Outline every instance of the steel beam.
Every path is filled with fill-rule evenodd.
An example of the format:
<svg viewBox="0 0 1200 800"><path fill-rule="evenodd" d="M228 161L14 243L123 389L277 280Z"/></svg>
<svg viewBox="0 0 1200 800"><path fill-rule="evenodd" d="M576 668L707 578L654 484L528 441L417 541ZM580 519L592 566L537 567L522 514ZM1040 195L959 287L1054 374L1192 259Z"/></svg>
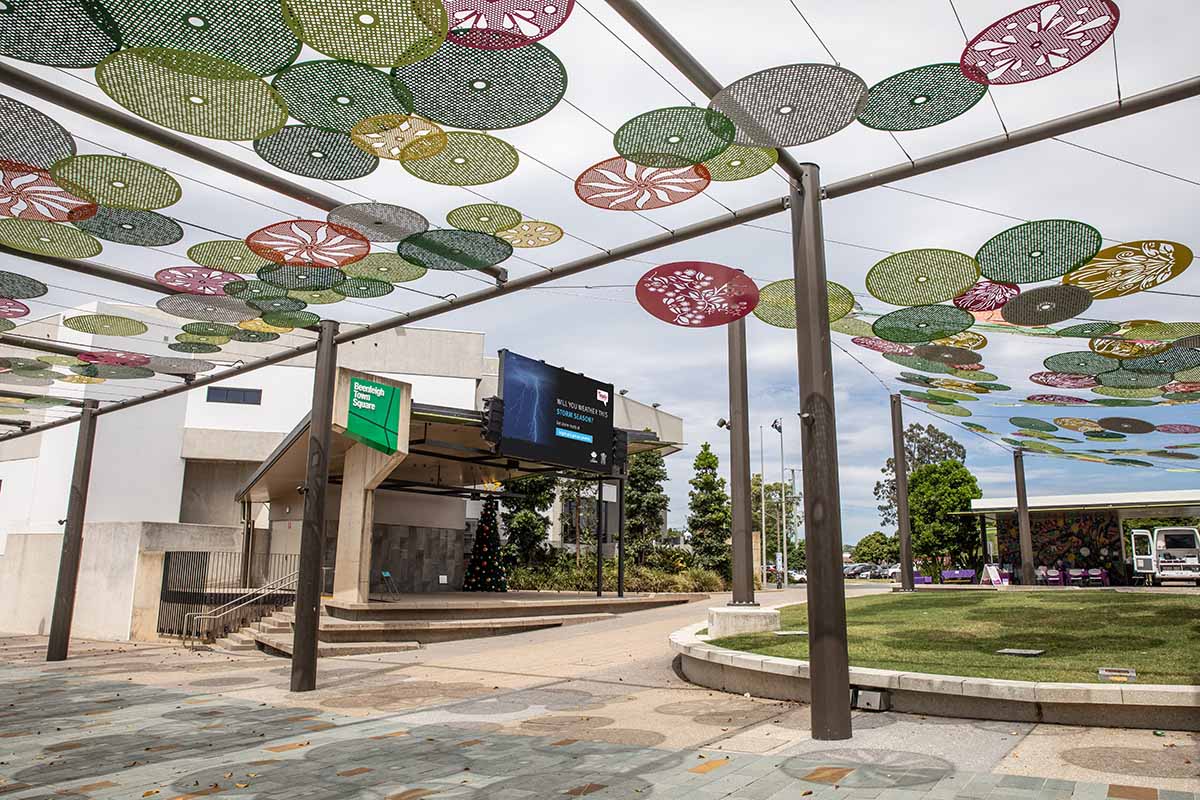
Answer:
<svg viewBox="0 0 1200 800"><path fill-rule="evenodd" d="M911 529L908 496L908 481L904 426L902 410L902 397L898 394L890 395L896 501L898 535L900 548L901 584L904 591L914 591L914 574L911 544Z"/></svg>
<svg viewBox="0 0 1200 800"><path fill-rule="evenodd" d="M728 372L730 455L732 523L731 528L733 585L730 606L756 606L754 594L750 458L750 443L748 407L747 344L745 318L726 325L728 334Z"/></svg>
<svg viewBox="0 0 1200 800"><path fill-rule="evenodd" d="M92 262L54 256L32 253L0 244L0 253L33 261L54 267L106 280L165 295L173 295L181 292L170 288L150 278ZM0 69L6 68L1 63Z"/></svg>
<svg viewBox="0 0 1200 800"><path fill-rule="evenodd" d="M1027 494L1024 464L1024 451L1021 447L1014 450L1014 474L1016 486L1017 502L1017 513L1019 529L1019 546L1021 557L1021 584L1028 586L1035 585L1035 569L1031 530L1031 525Z"/></svg>
<svg viewBox="0 0 1200 800"><path fill-rule="evenodd" d="M617 548L617 596L624 598L625 553L624 544L625 520L625 477L617 480L618 503Z"/></svg>
<svg viewBox="0 0 1200 800"><path fill-rule="evenodd" d="M602 540L605 527L605 506L603 497L605 483L604 479L599 479L597 485L596 534L596 571L595 575L596 581L596 597L602 597L603 591L603 571Z"/></svg>

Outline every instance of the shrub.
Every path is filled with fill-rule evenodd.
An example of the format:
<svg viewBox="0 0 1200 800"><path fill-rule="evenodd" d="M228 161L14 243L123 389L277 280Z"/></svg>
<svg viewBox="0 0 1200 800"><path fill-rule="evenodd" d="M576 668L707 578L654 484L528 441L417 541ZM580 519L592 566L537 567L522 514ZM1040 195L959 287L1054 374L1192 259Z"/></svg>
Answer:
<svg viewBox="0 0 1200 800"><path fill-rule="evenodd" d="M508 587L513 590L558 591L586 592L595 590L595 558L590 556L584 558L579 566L575 565L573 557L542 565L516 566L508 572ZM724 591L724 582L716 572L693 567L675 574L651 567L627 564L625 574L625 590L634 593L659 593L668 592L691 593ZM614 593L617 588L617 566L614 560L606 560L603 565L603 590Z"/></svg>

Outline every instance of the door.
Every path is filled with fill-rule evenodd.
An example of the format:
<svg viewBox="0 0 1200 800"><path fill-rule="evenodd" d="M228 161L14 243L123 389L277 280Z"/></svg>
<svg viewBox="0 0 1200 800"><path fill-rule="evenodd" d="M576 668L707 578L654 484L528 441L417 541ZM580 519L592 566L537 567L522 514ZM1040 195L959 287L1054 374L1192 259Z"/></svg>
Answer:
<svg viewBox="0 0 1200 800"><path fill-rule="evenodd" d="M1131 532L1134 569L1135 573L1153 575L1156 571L1156 560L1154 554L1153 538L1151 532L1144 530L1135 530Z"/></svg>

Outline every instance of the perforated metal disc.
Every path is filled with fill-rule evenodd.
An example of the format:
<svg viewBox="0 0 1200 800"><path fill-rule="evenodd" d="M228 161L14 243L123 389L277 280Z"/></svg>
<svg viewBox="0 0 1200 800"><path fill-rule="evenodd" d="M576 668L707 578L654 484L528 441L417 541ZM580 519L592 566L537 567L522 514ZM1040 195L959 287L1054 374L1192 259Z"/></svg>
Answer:
<svg viewBox="0 0 1200 800"><path fill-rule="evenodd" d="M1020 224L1002 232L983 245L976 256L983 276L992 280L1018 284L1040 282L1058 278L1087 263L1099 252L1102 241L1099 231L1087 224L1071 220L1049 219Z"/></svg>
<svg viewBox="0 0 1200 800"><path fill-rule="evenodd" d="M222 351L221 347L213 344L197 342L175 342L168 345L169 349L176 352L200 354L210 354Z"/></svg>
<svg viewBox="0 0 1200 800"><path fill-rule="evenodd" d="M351 139L360 149L381 159L403 161L424 159L437 154L445 148L448 142L446 133L437 124L413 115L384 114L367 118L353 127L351 131Z"/></svg>
<svg viewBox="0 0 1200 800"><path fill-rule="evenodd" d="M565 22L574 6L574 0L562 0L558 2L540 2L536 0L443 0L449 19L449 38L465 46L500 49L521 47L549 36Z"/></svg>
<svg viewBox="0 0 1200 800"><path fill-rule="evenodd" d="M793 278L771 283L760 288L759 302L753 311L754 315L763 322L782 328L795 329L796 325L795 286ZM854 300L852 293L845 287L833 282L827 282L828 308L831 324L842 320L853 310Z"/></svg>
<svg viewBox="0 0 1200 800"><path fill-rule="evenodd" d="M138 336L148 332L148 325L138 320L127 317L103 314L91 314L70 317L63 320L64 326L76 331L97 335L112 336Z"/></svg>
<svg viewBox="0 0 1200 800"><path fill-rule="evenodd" d="M737 130L734 141L745 146L787 147L809 143L834 134L853 122L866 103L867 86L859 76L844 68L826 64L807 63L774 67L746 76L728 85L712 98L711 107L721 112L733 122Z"/></svg>
<svg viewBox="0 0 1200 800"><path fill-rule="evenodd" d="M968 349L931 344L917 346L914 350L916 355L923 358L936 361L958 367L982 363L982 358L977 353Z"/></svg>
<svg viewBox="0 0 1200 800"><path fill-rule="evenodd" d="M986 95L987 87L966 77L957 63L926 65L891 76L871 87L865 105L858 116L859 122L868 127L886 131L907 131L928 128L948 121L968 111Z"/></svg>
<svg viewBox="0 0 1200 800"><path fill-rule="evenodd" d="M563 229L552 223L534 220L520 223L511 228L498 232L496 236L510 243L514 248L536 248L551 245L561 240L564 235Z"/></svg>
<svg viewBox="0 0 1200 800"><path fill-rule="evenodd" d="M907 355L892 353L885 353L884 358L905 368L935 374L949 374L953 371L951 366L914 355Z"/></svg>
<svg viewBox="0 0 1200 800"><path fill-rule="evenodd" d="M262 313L304 310L309 305L306 301L293 296L289 293L278 297L264 297L247 300L248 305Z"/></svg>
<svg viewBox="0 0 1200 800"><path fill-rule="evenodd" d="M274 300L266 301L261 304L263 312L286 311L298 311L310 305L332 304L341 302L347 298L334 289L319 289L317 290L294 290L288 292L287 299L299 302L299 306L284 308L279 302ZM259 306L259 302L252 305Z"/></svg>
<svg viewBox="0 0 1200 800"><path fill-rule="evenodd" d="M86 219L95 215L98 207L90 199L79 197L58 185L47 170L0 159L0 216L55 222L67 222Z"/></svg>
<svg viewBox="0 0 1200 800"><path fill-rule="evenodd" d="M500 263L512 255L512 245L492 235L477 232L442 229L435 229L409 237L398 245L398 255L412 263L432 270L455 271L486 268Z"/></svg>
<svg viewBox="0 0 1200 800"><path fill-rule="evenodd" d="M1166 351L1172 347L1171 342L1152 340L1116 338L1117 337L1099 337L1089 340L1089 348L1099 354L1116 359L1124 360L1153 355Z"/></svg>
<svg viewBox="0 0 1200 800"><path fill-rule="evenodd" d="M432 55L445 39L448 28L447 16L441 0L283 0L283 16L299 38L317 51L336 58L355 61L379 67L392 67L418 62Z"/></svg>
<svg viewBox="0 0 1200 800"><path fill-rule="evenodd" d="M117 243L148 247L162 247L180 241L184 235L183 229L174 219L151 211L113 208L101 206L93 217L73 223L80 229L98 238Z"/></svg>
<svg viewBox="0 0 1200 800"><path fill-rule="evenodd" d="M1020 293L1020 288L1014 284L993 281L982 278L953 300L955 306L971 312L988 312L997 311Z"/></svg>
<svg viewBox="0 0 1200 800"><path fill-rule="evenodd" d="M877 262L866 277L867 290L875 297L893 305L909 306L930 305L953 299L975 284L979 277L979 266L973 258L964 254L948 250L932 249L919 249L897 253Z"/></svg>
<svg viewBox="0 0 1200 800"><path fill-rule="evenodd" d="M182 329L184 333L196 336L221 337L230 338L241 329L235 326L223 323L211 322L191 322L183 325Z"/></svg>
<svg viewBox="0 0 1200 800"><path fill-rule="evenodd" d="M768 170L778 162L779 154L775 148L759 147L732 144L719 154L705 161L704 164L713 181L726 182L744 180L760 174Z"/></svg>
<svg viewBox="0 0 1200 800"><path fill-rule="evenodd" d="M684 261L657 266L645 273L637 282L636 298L642 309L659 320L681 327L699 328L725 325L744 317L753 311L759 301L759 289L741 270L709 262Z"/></svg>
<svg viewBox="0 0 1200 800"><path fill-rule="evenodd" d="M263 160L287 172L320 180L350 180L368 175L378 167L379 160L358 147L347 133L302 125L290 125L254 142L254 149Z"/></svg>
<svg viewBox="0 0 1200 800"><path fill-rule="evenodd" d="M74 374L87 377L120 380L143 379L151 377L155 374L153 370L144 367L95 364L69 367Z"/></svg>
<svg viewBox="0 0 1200 800"><path fill-rule="evenodd" d="M1063 282L1086 289L1097 299L1111 299L1152 289L1176 277L1189 267L1193 260L1193 250L1180 243L1158 240L1141 240L1102 249L1090 262L1064 276Z"/></svg>
<svg viewBox="0 0 1200 800"><path fill-rule="evenodd" d="M1119 360L1109 358L1093 352L1079 351L1056 354L1047 358L1043 361L1046 370L1052 372L1094 376L1117 369L1121 365Z"/></svg>
<svg viewBox="0 0 1200 800"><path fill-rule="evenodd" d="M1114 432L1128 435L1132 434L1136 435L1152 433L1156 429L1154 424L1136 418L1108 417L1097 421L1102 428Z"/></svg>
<svg viewBox="0 0 1200 800"><path fill-rule="evenodd" d="M1087 389L1096 387L1100 384L1093 375L1078 373L1068 373L1048 371L1032 374L1029 379L1035 383L1046 386L1065 389Z"/></svg>
<svg viewBox="0 0 1200 800"><path fill-rule="evenodd" d="M1171 383L1172 376L1168 373L1139 372L1122 368L1099 374L1096 379L1103 386L1115 388L1136 389L1155 388Z"/></svg>
<svg viewBox="0 0 1200 800"><path fill-rule="evenodd" d="M1141 399L1103 398L1089 400L1089 404L1094 405L1108 407L1147 407L1157 405L1157 401ZM1113 433L1113 437L1122 435Z"/></svg>
<svg viewBox="0 0 1200 800"><path fill-rule="evenodd" d="M412 93L403 82L375 68L351 61L322 60L302 62L286 68L273 79L272 85L285 101L292 117L311 126L349 133L357 124L370 117L384 114L407 115L413 113Z"/></svg>
<svg viewBox="0 0 1200 800"><path fill-rule="evenodd" d="M22 371L31 371L44 370L48 369L47 363L39 359L31 359L13 356L0 356L0 369L10 369Z"/></svg>
<svg viewBox="0 0 1200 800"><path fill-rule="evenodd" d="M849 336L865 336L875 338L873 332L871 323L852 314L848 313L845 317L836 321L831 321L830 326L830 330Z"/></svg>
<svg viewBox="0 0 1200 800"><path fill-rule="evenodd" d="M214 363L199 359L187 359L170 357L151 356L150 361L146 366L158 373L176 375L185 375L196 374L209 371L217 367Z"/></svg>
<svg viewBox="0 0 1200 800"><path fill-rule="evenodd" d="M1059 329L1057 335L1063 338L1090 338L1112 334L1120 331L1120 325L1112 322L1093 322L1089 323L1083 323Z"/></svg>
<svg viewBox="0 0 1200 800"><path fill-rule="evenodd" d="M28 62L63 68L91 68L121 47L121 33L104 6L94 0L5 0L0 11L0 55Z"/></svg>
<svg viewBox="0 0 1200 800"><path fill-rule="evenodd" d="M1011 324L1025 326L1045 326L1058 323L1081 315L1090 307L1093 301L1092 295L1084 289L1066 285L1056 285L1031 289L1012 299L1001 310L1002 318Z"/></svg>
<svg viewBox="0 0 1200 800"><path fill-rule="evenodd" d="M376 202L363 202L340 206L329 212L327 218L329 222L354 230L370 241L375 242L398 242L411 235L426 231L429 226L428 220L416 211L396 205Z"/></svg>
<svg viewBox="0 0 1200 800"><path fill-rule="evenodd" d="M1037 418L1027 417L1012 417L1009 421L1014 427L1031 430L1052 433L1058 430L1057 426L1053 424Z"/></svg>
<svg viewBox="0 0 1200 800"><path fill-rule="evenodd" d="M197 295L225 295L224 287L231 282L242 282L237 273L231 273L206 267L186 266L169 268L158 271L154 276L156 281L174 290Z"/></svg>
<svg viewBox="0 0 1200 800"><path fill-rule="evenodd" d="M576 180L575 188L578 196L587 204L608 210L629 211L646 211L681 203L704 191L711 181L706 168L702 165L677 169L667 169L639 166L619 156L597 163L583 172Z"/></svg>
<svg viewBox="0 0 1200 800"><path fill-rule="evenodd" d="M381 297L395 291L393 286L390 282L369 278L349 277L339 285L333 291L342 297L367 298Z"/></svg>
<svg viewBox="0 0 1200 800"><path fill-rule="evenodd" d="M50 256L79 259L90 258L102 252L102 245L93 237L70 226L34 220L10 219L0 219L0 243L21 251Z"/></svg>
<svg viewBox="0 0 1200 800"><path fill-rule="evenodd" d="M906 343L922 343L953 335L969 328L976 321L971 314L955 307L943 305L924 305L901 309L878 318L873 325L875 335L885 340Z"/></svg>
<svg viewBox="0 0 1200 800"><path fill-rule="evenodd" d="M252 331L238 329L229 337L234 341L246 343L265 343L274 341L280 338L280 334L276 333Z"/></svg>
<svg viewBox="0 0 1200 800"><path fill-rule="evenodd" d="M934 344L965 348L972 350L980 350L985 348L988 344L988 339L981 334L971 331L964 331L946 338L934 340Z"/></svg>
<svg viewBox="0 0 1200 800"><path fill-rule="evenodd" d="M890 342L871 336L860 336L852 339L852 343L875 352L884 353L892 353L902 355L914 355L914 349L906 345Z"/></svg>
<svg viewBox="0 0 1200 800"><path fill-rule="evenodd" d="M293 220L273 224L257 230L246 238L246 244L253 252L275 263L301 266L338 267L362 259L370 250L370 242L355 230L328 222L313 220Z"/></svg>
<svg viewBox="0 0 1200 800"><path fill-rule="evenodd" d="M176 334L175 339L180 342L192 344L208 344L220 346L226 344L231 340L226 336L206 336L186 333Z"/></svg>
<svg viewBox="0 0 1200 800"><path fill-rule="evenodd" d="M0 297L19 300L36 298L45 295L49 289L45 284L32 278L8 271L0 271Z"/></svg>
<svg viewBox="0 0 1200 800"><path fill-rule="evenodd" d="M29 307L20 301L10 298L0 297L0 319L14 319L23 317L28 315L30 311Z"/></svg>
<svg viewBox="0 0 1200 800"><path fill-rule="evenodd" d="M178 294L162 298L155 305L165 313L186 319L228 323L233 324L259 316L259 312L237 298L223 296L202 296L186 294Z"/></svg>
<svg viewBox="0 0 1200 800"><path fill-rule="evenodd" d="M446 222L456 229L492 234L514 227L522 221L523 215L517 209L503 205L491 203L482 203L463 206L451 210L446 216Z"/></svg>
<svg viewBox="0 0 1200 800"><path fill-rule="evenodd" d="M197 52L227 60L260 75L274 73L294 61L300 50L300 44L283 20L277 3L265 0L172 0L104 0L104 4L119 24L124 45L128 47L165 47Z"/></svg>
<svg viewBox="0 0 1200 800"><path fill-rule="evenodd" d="M432 183L456 186L475 186L497 181L513 173L519 162L518 153L512 146L497 138L486 134L463 131L445 133L445 146L435 154L416 159L402 158L401 165L413 176Z"/></svg>
<svg viewBox="0 0 1200 800"><path fill-rule="evenodd" d="M320 320L319 315L306 311L286 311L284 312L268 312L263 315L264 322L273 326L293 328L308 327L317 324Z"/></svg>
<svg viewBox="0 0 1200 800"><path fill-rule="evenodd" d="M1111 397L1124 398L1156 398L1162 396L1164 393L1160 387L1100 386L1091 389L1093 393Z"/></svg>
<svg viewBox="0 0 1200 800"><path fill-rule="evenodd" d="M89 154L73 156L58 163L50 170L54 180L69 191L99 204L116 208L150 210L170 206L180 199L182 191L177 181L166 171L147 163L118 156Z"/></svg>
<svg viewBox="0 0 1200 800"><path fill-rule="evenodd" d="M212 240L194 245L187 250L187 257L203 266L241 274L254 274L262 267L274 263L253 252L242 240Z"/></svg>
<svg viewBox="0 0 1200 800"><path fill-rule="evenodd" d="M254 332L277 333L281 334L290 332L293 329L289 326L280 326L270 325L260 318L255 318L238 323L238 327L241 329Z"/></svg>
<svg viewBox="0 0 1200 800"><path fill-rule="evenodd" d="M171 129L202 137L224 140L250 140L262 138L284 126L288 116L286 106L277 93L255 73L230 62L198 53L162 48L139 48L116 53L104 60L96 69L96 82L115 102L139 116Z"/></svg>
<svg viewBox="0 0 1200 800"><path fill-rule="evenodd" d="M0 158L14 162L48 170L55 163L76 153L76 147L73 137L58 123L43 113L10 97L0 95Z"/></svg>
<svg viewBox="0 0 1200 800"><path fill-rule="evenodd" d="M690 166L705 162L725 152L732 142L735 134L734 123L718 111L690 106L680 106L658 109L641 114L624 123L615 133L613 142L615 150L628 161L645 166L675 168Z"/></svg>
<svg viewBox="0 0 1200 800"><path fill-rule="evenodd" d="M957 405L950 404L943 402L941 403L932 403L928 405L928 409L934 412L948 416L961 417L968 417L972 416L972 412L967 408Z"/></svg>
<svg viewBox="0 0 1200 800"><path fill-rule="evenodd" d="M1200 351L1188 348L1175 347L1164 352L1139 358L1124 360L1122 368L1129 370L1171 374L1188 371L1200 367Z"/></svg>
<svg viewBox="0 0 1200 800"><path fill-rule="evenodd" d="M340 269L306 266L277 265L262 268L258 273L260 281L283 290L290 291L296 290L311 291L334 288L345 280L345 274ZM249 291L251 298L243 297L243 299L257 299L252 287Z"/></svg>
<svg viewBox="0 0 1200 800"><path fill-rule="evenodd" d="M37 386L47 386L52 385L54 377L46 377L42 374L32 374L39 371L33 371L29 374L23 374L13 371L0 371L0 383L14 385Z"/></svg>
<svg viewBox="0 0 1200 800"><path fill-rule="evenodd" d="M424 267L411 263L397 254L385 253L371 253L360 261L345 267L343 271L351 277L385 281L395 284L413 281L423 277L427 271Z"/></svg>
<svg viewBox="0 0 1200 800"><path fill-rule="evenodd" d="M1132 327L1124 334L1129 339L1167 341L1179 343L1178 340L1200 334L1200 322L1174 322L1172 323L1158 323L1140 324Z"/></svg>
<svg viewBox="0 0 1200 800"><path fill-rule="evenodd" d="M1157 432L1176 435L1191 435L1200 434L1200 426L1189 424L1162 424L1155 427Z"/></svg>

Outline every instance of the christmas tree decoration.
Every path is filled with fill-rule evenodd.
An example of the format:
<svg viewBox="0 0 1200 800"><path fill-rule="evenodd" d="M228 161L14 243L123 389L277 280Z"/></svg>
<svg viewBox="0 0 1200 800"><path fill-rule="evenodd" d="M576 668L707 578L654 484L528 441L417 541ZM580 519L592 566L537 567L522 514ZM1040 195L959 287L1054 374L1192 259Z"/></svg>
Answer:
<svg viewBox="0 0 1200 800"><path fill-rule="evenodd" d="M485 501L476 532L473 548L464 579L463 591L494 592L507 592L507 585L505 572L500 559L500 540L497 519L498 502L495 497L488 497Z"/></svg>

